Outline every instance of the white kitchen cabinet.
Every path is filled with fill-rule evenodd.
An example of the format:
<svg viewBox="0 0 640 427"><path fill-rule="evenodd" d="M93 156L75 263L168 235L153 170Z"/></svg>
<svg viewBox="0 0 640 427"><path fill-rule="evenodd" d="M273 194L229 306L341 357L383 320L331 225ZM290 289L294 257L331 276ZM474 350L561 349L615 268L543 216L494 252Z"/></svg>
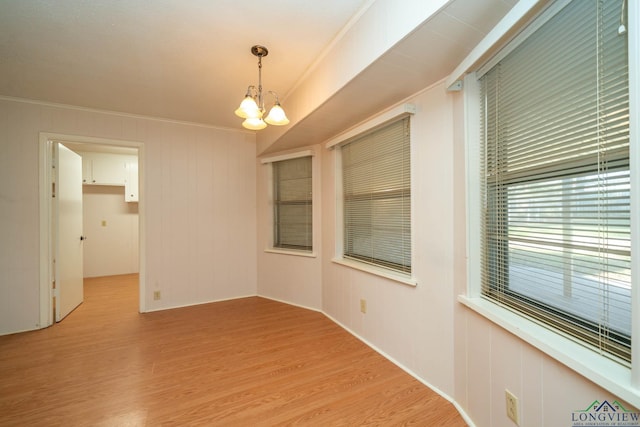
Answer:
<svg viewBox="0 0 640 427"><path fill-rule="evenodd" d="M139 198L138 185L138 159L136 155L119 154L98 152L78 152L82 156L83 166L83 185L99 185L124 186L125 198L125 202L138 202Z"/></svg>
<svg viewBox="0 0 640 427"><path fill-rule="evenodd" d="M125 156L116 154L91 152L81 153L83 161L83 184L94 185L107 185L124 186L127 174L126 167L127 160L129 156Z"/></svg>
<svg viewBox="0 0 640 427"><path fill-rule="evenodd" d="M86 184L92 184L93 179L92 170L92 161L90 157L88 157L88 153L79 153L82 158L82 181L83 185Z"/></svg>
<svg viewBox="0 0 640 427"><path fill-rule="evenodd" d="M127 162L126 165L125 195L125 202L138 202L139 198L138 183L138 166L137 162Z"/></svg>
<svg viewBox="0 0 640 427"><path fill-rule="evenodd" d="M92 164L93 164L92 168L93 178L96 184L103 185L124 185L126 178L126 163L122 157L117 155L102 155L94 157Z"/></svg>

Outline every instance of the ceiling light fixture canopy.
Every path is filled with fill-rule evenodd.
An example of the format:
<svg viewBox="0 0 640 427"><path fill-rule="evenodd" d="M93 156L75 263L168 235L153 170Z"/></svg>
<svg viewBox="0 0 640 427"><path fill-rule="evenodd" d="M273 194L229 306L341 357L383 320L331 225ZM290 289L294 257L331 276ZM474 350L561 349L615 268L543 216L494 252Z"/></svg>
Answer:
<svg viewBox="0 0 640 427"><path fill-rule="evenodd" d="M258 130L266 128L267 124L280 126L287 125L289 121L279 101L278 95L272 91L267 92L275 96L275 103L265 118L263 116L265 111L261 77L262 63L262 58L268 55L268 50L265 46L256 45L251 48L252 54L258 57L258 86L249 85L246 94L235 114L240 117L245 119L242 125L246 128L252 130Z"/></svg>

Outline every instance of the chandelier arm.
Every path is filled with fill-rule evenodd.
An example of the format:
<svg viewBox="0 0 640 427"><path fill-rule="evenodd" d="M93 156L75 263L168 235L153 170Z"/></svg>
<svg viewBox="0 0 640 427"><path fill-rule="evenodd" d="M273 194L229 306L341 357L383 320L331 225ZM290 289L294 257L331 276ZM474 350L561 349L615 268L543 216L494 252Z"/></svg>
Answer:
<svg viewBox="0 0 640 427"><path fill-rule="evenodd" d="M245 97L249 96L255 98L257 95L257 90L256 86L252 85L249 85L247 89L247 91Z"/></svg>
<svg viewBox="0 0 640 427"><path fill-rule="evenodd" d="M270 90L267 92L273 95L274 95L276 101L274 102L277 104L279 104L279 98L276 92Z"/></svg>

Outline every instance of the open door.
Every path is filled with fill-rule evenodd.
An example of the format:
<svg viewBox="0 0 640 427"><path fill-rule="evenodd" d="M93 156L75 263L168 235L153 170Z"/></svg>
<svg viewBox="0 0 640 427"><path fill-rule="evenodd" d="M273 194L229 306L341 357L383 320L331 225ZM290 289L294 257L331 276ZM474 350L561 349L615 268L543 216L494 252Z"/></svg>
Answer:
<svg viewBox="0 0 640 427"><path fill-rule="evenodd" d="M54 241L55 285L55 319L57 323L65 317L83 301L83 242L85 238L83 234L82 175L82 157L59 143L54 143L55 175L55 185L54 210L56 229Z"/></svg>

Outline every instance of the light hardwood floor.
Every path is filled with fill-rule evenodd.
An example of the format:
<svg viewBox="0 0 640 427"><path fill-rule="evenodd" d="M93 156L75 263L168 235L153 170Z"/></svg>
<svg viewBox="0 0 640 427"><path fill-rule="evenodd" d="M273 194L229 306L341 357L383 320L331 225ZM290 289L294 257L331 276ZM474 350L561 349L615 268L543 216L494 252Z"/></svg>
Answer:
<svg viewBox="0 0 640 427"><path fill-rule="evenodd" d="M182 426L187 425L242 426L309 425L316 426L410 425L429 426L465 426L464 422L453 406L321 314L258 297L254 297L145 314L137 314L137 275L128 275L85 280L85 302L60 323L43 330L0 337L0 426Z"/></svg>

